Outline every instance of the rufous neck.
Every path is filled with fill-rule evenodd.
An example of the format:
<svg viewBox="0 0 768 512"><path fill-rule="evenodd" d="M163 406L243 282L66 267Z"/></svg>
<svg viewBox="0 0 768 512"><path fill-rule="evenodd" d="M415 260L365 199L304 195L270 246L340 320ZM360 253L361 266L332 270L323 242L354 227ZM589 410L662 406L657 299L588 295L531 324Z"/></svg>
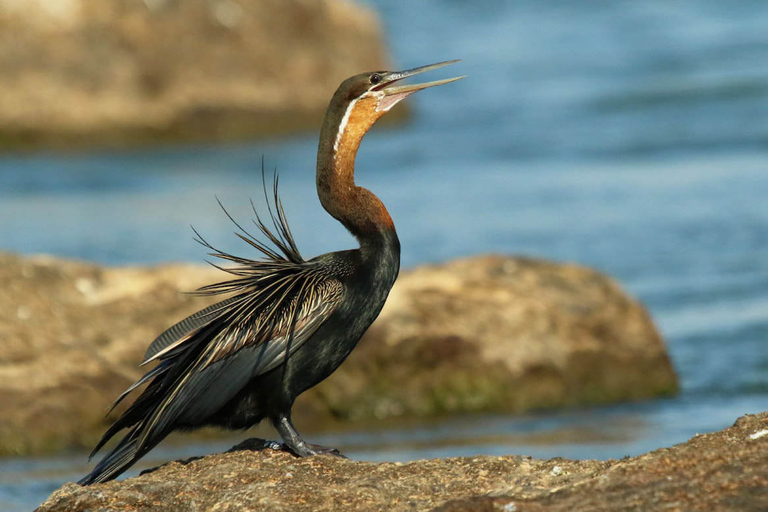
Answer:
<svg viewBox="0 0 768 512"><path fill-rule="evenodd" d="M380 199L367 189L356 185L354 176L356 155L363 137L378 116L369 110L374 104L366 105L364 100L356 100L346 108L334 110L334 103L330 106L321 133L318 151L317 170L317 187L319 199L326 211L344 225L358 240L362 246L380 241L381 237L390 238L395 231L394 225L390 216Z"/></svg>

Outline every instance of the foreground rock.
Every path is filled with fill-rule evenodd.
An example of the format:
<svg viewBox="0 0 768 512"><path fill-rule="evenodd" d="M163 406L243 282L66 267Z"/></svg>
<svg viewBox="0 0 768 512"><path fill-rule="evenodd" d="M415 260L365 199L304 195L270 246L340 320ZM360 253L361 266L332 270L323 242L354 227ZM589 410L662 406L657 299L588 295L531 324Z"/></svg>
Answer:
<svg viewBox="0 0 768 512"><path fill-rule="evenodd" d="M199 459L171 463L138 477L84 488L72 483L59 488L39 509L45 511L121 510L126 511L154 511L159 504L166 511L208 510L365 511L397 511L402 510L551 512L644 510L765 511L768 505L768 413L740 418L734 426L720 432L697 436L686 443L633 458L606 461L537 460L521 456L464 458L418 461L406 464L356 462L325 456L303 459L270 449L257 450L264 444L254 439L228 452Z"/></svg>
<svg viewBox="0 0 768 512"><path fill-rule="evenodd" d="M538 408L635 400L673 393L677 382L663 344L646 311L607 277L582 267L507 257L487 256L416 269L402 273L380 317L346 363L325 382L301 396L293 413L299 428L331 419L372 419L390 416L421 416L472 411L518 412ZM154 268L111 268L44 257L29 258L0 253L0 431L0 453L50 452L73 447L91 447L110 421L103 418L110 403L142 373L138 365L149 342L171 324L207 305L211 300L181 293L225 277L215 269L186 265L161 266Z"/></svg>
<svg viewBox="0 0 768 512"><path fill-rule="evenodd" d="M363 70L386 68L387 58L377 17L372 11L348 0L291 0L269 1L209 0L1 0L0 13L0 147L47 146L61 147L119 145L167 140L225 140L265 133L273 134L318 124L332 92L344 78Z"/></svg>

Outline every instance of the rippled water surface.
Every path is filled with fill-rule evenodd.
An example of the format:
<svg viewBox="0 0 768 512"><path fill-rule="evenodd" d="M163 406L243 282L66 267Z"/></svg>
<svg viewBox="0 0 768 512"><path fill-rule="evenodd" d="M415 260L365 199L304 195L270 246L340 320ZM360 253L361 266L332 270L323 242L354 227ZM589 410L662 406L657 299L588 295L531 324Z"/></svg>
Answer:
<svg viewBox="0 0 768 512"><path fill-rule="evenodd" d="M613 458L682 442L696 433L725 428L740 414L768 409L768 34L768 4L761 2L505 2L501 0L398 2L377 1L398 66L407 67L457 57L465 60L448 72L469 75L466 80L409 98L415 114L407 126L376 130L364 142L358 161L359 182L377 192L388 206L400 232L405 266L488 252L516 253L590 265L614 276L648 306L664 335L683 387L680 397L649 403L512 418L483 416L327 434L319 441L339 446L357 459L402 460L438 456L515 453L544 457ZM315 134L246 145L165 149L89 155L0 156L0 247L25 253L47 253L114 264L203 260L204 250L192 241L191 223L215 245L245 253L249 249L236 241L213 196L218 196L238 219L249 217L248 197L259 198L261 155L281 172L282 195L297 240L305 256L353 246L353 241L318 205L314 190ZM29 509L62 483L86 471L84 454L55 458L0 460L0 510ZM146 464L219 450L233 444L173 445L157 450Z"/></svg>

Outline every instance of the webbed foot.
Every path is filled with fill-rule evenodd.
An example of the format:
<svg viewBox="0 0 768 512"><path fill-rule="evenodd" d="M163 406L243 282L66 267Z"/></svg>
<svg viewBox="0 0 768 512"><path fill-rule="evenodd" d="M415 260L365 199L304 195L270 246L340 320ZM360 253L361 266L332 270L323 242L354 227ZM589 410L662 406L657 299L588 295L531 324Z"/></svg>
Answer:
<svg viewBox="0 0 768 512"><path fill-rule="evenodd" d="M307 457L317 455L329 455L343 458L347 458L339 450L305 442L298 433L292 423L289 415L283 415L272 420L274 426L283 439L285 448L298 457Z"/></svg>
<svg viewBox="0 0 768 512"><path fill-rule="evenodd" d="M314 452L314 455L329 455L346 459L348 458L337 449L333 448L325 447L320 445L314 444L304 443L310 450Z"/></svg>

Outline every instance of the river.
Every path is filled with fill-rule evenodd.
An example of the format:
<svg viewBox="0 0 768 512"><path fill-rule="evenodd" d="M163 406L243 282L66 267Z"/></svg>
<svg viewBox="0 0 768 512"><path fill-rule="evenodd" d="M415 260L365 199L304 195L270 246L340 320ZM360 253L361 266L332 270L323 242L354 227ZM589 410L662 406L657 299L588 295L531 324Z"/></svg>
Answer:
<svg viewBox="0 0 768 512"><path fill-rule="evenodd" d="M400 233L405 267L487 252L512 253L584 264L610 274L648 307L666 339L683 390L676 398L635 404L511 417L488 415L383 425L315 435L312 440L337 446L355 459L405 461L423 457L516 453L541 457L612 458L641 453L730 425L741 414L768 410L768 60L768 4L758 1L712 2L677 1L550 2L501 0L396 2L376 1L398 66L410 67L452 58L464 59L435 78L461 73L468 79L410 97L414 115L404 127L378 127L365 139L358 158L358 181L378 194L388 206ZM107 264L146 264L168 261L202 261L205 251L192 241L191 223L215 246L247 253L216 204L217 195L237 219L249 218L249 197L260 198L260 159L280 171L282 197L297 240L305 256L354 246L352 238L320 209L314 192L315 133L246 144L166 148L104 153L0 155L0 237L2 249L85 259ZM85 453L53 457L0 460L0 510L24 510L36 506L52 489L86 472ZM233 442L198 444L171 443L153 452L147 464L224 449Z"/></svg>

